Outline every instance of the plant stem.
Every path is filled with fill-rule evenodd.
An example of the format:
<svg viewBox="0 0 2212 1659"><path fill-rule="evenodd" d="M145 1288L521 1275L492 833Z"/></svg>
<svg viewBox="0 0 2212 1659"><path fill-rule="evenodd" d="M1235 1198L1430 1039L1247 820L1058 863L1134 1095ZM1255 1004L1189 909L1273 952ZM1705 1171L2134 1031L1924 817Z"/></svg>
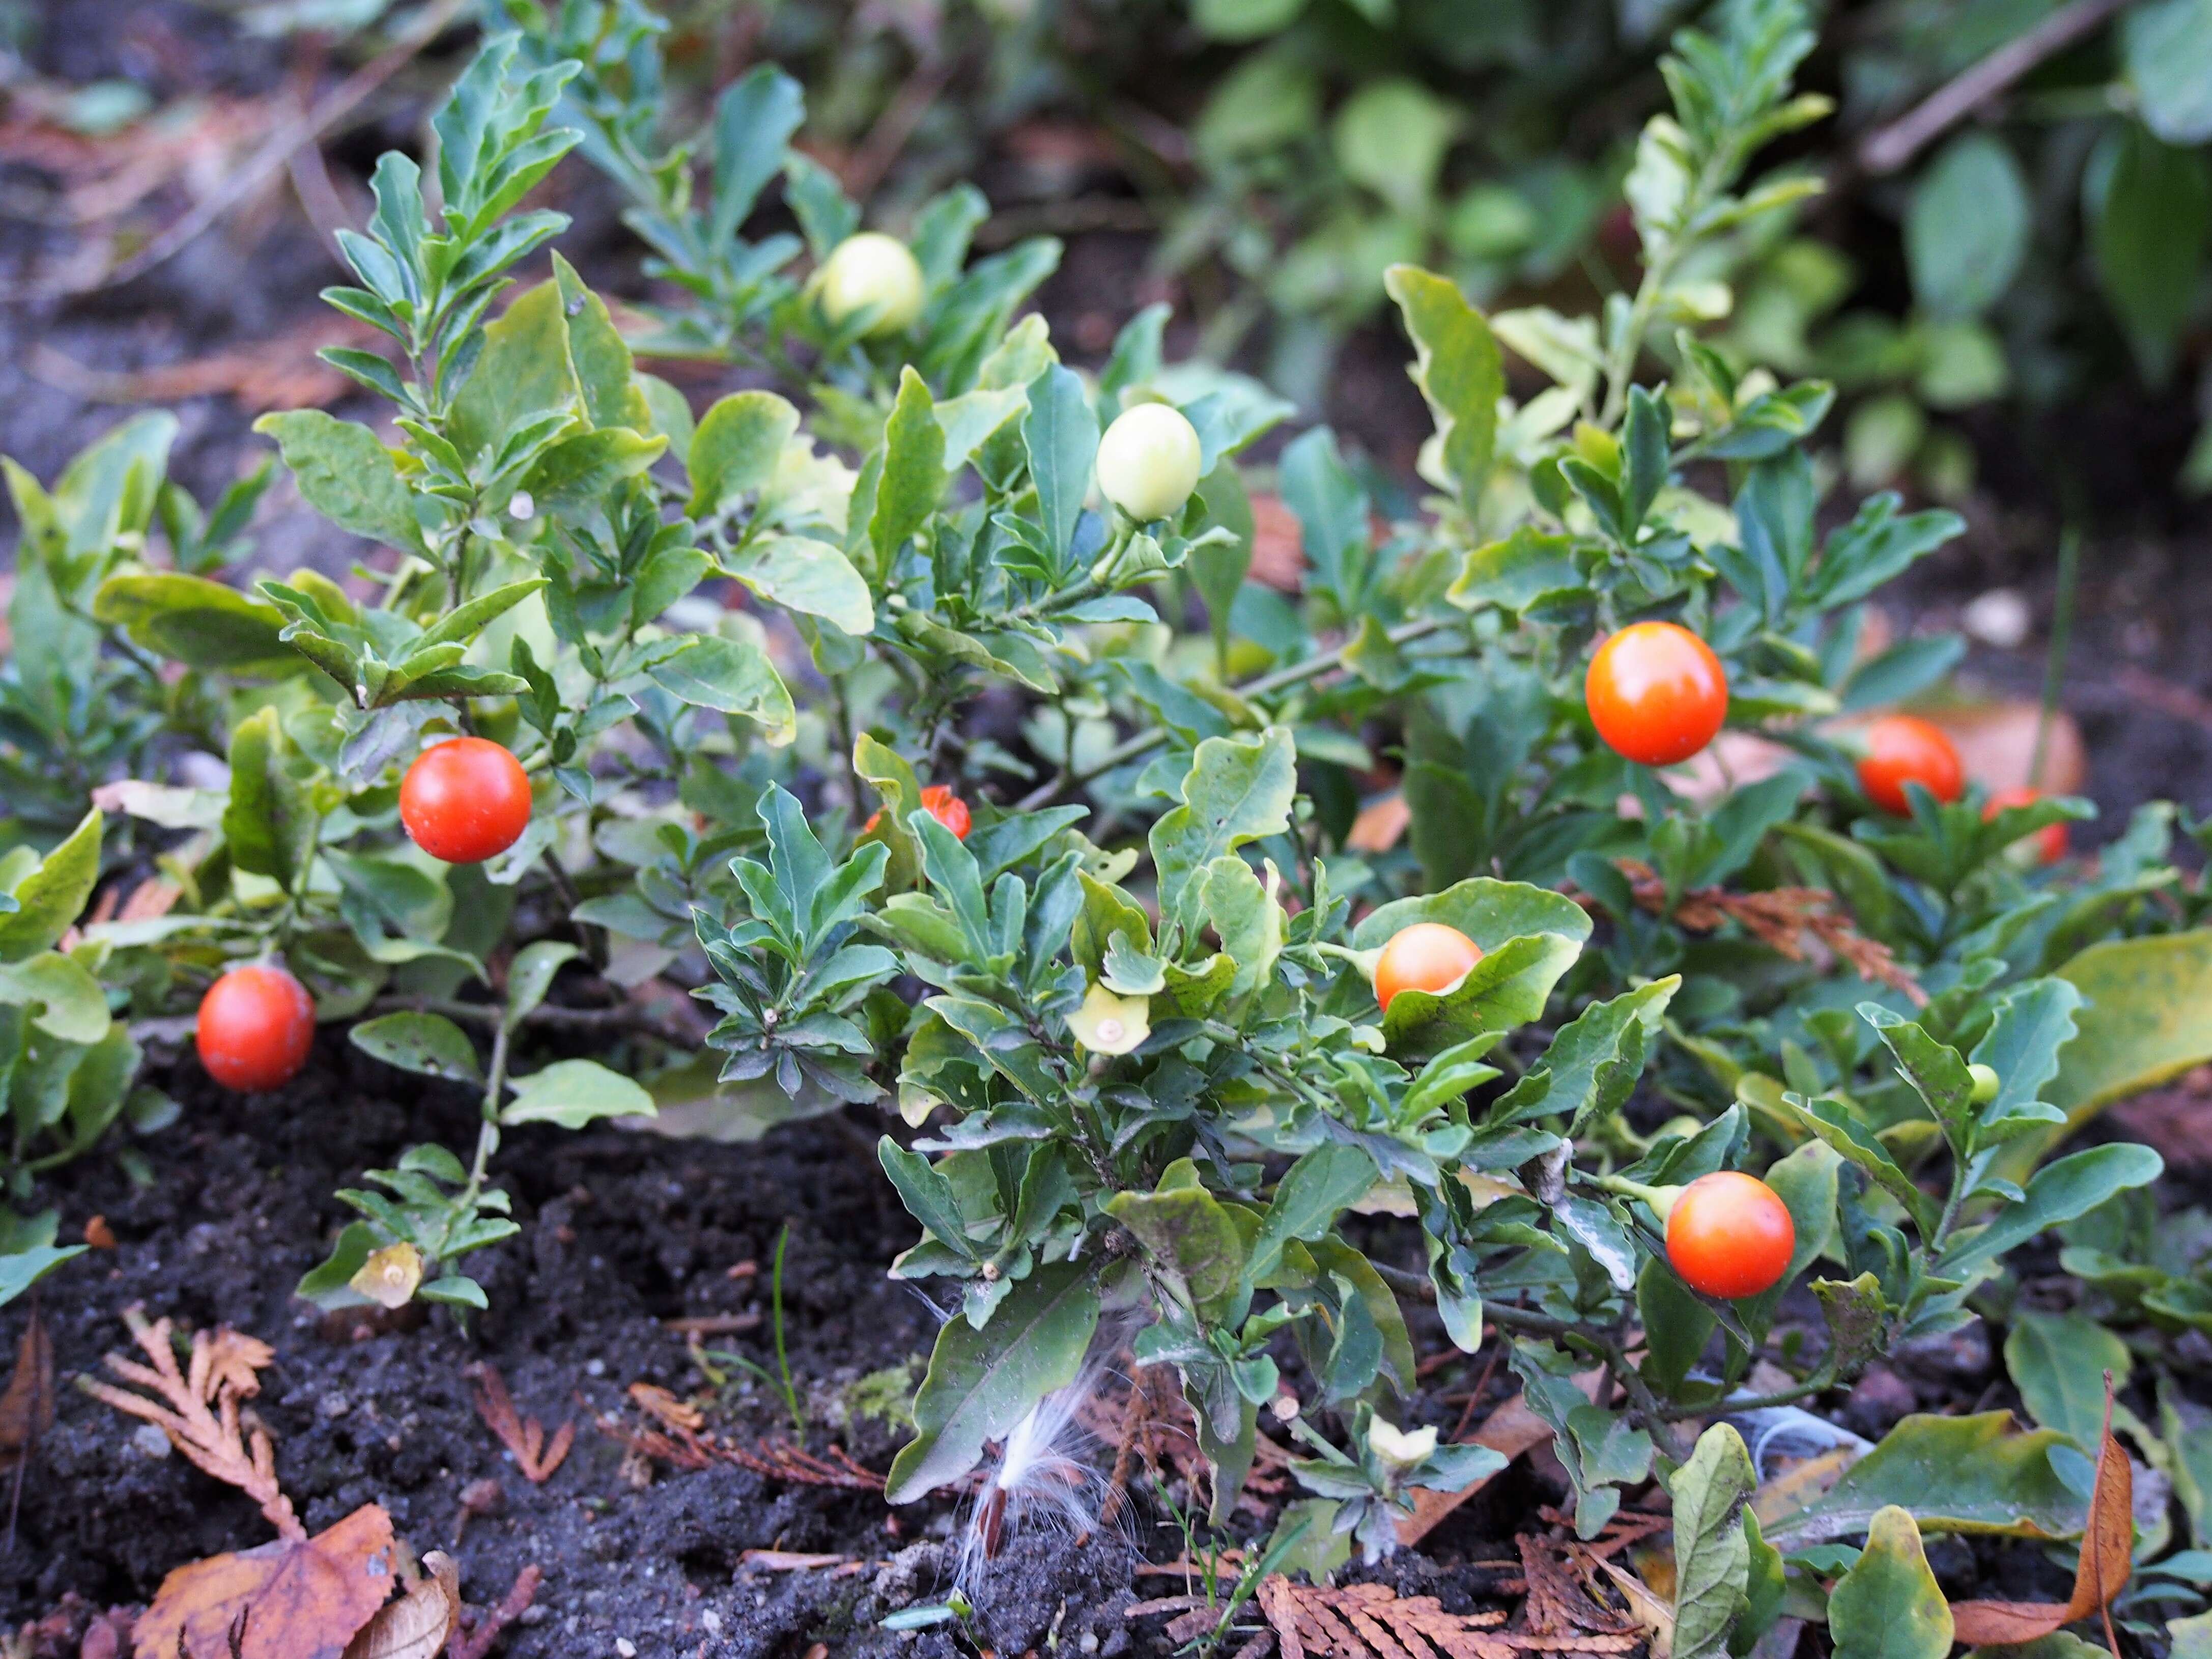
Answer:
<svg viewBox="0 0 2212 1659"><path fill-rule="evenodd" d="M1170 734L1164 726L1146 728L1119 744L1092 765L1057 776L1021 799L1012 810L1018 812L1038 810L1067 787L1084 785L1139 757L1168 740ZM1322 676L1341 667L1354 641L1347 641L1331 650L1230 689L1234 696L1245 699L1267 696ZM1446 627L1449 617L1431 617L1405 623L1389 631L1387 637L1392 645L1402 645L1427 636Z"/></svg>
<svg viewBox="0 0 2212 1659"><path fill-rule="evenodd" d="M799 1407L787 1357L782 1289L784 1261L789 1231L787 1222L780 1233L772 1272L772 1304L774 1322L774 1337L780 1379L787 1407L795 1430L803 1441L806 1433L806 1424Z"/></svg>
<svg viewBox="0 0 2212 1659"><path fill-rule="evenodd" d="M510 1045L510 1031L503 1018L495 1027L483 1098L483 1121L464 1202L472 1201L483 1185L489 1157L499 1141L498 1127Z"/></svg>

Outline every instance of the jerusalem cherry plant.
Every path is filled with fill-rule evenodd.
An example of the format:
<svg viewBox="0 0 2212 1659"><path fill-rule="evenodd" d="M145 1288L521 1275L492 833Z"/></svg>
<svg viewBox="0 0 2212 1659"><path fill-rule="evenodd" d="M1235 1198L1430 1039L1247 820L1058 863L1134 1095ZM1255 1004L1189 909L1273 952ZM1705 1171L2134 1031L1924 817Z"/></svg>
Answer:
<svg viewBox="0 0 2212 1659"><path fill-rule="evenodd" d="M2039 851L2085 802L1988 799L1938 750L1896 744L1859 718L1928 690L1960 655L1942 636L1873 647L1869 597L1961 527L1888 496L1824 514L1814 458L1829 388L1745 374L1703 339L1712 250L1785 214L1808 181L1750 174L1766 142L1825 112L1789 83L1811 40L1796 4L1760 0L1680 39L1627 184L1644 275L1597 319L1477 311L1446 278L1401 264L1387 278L1436 427L1411 503L1316 427L1259 465L1249 448L1293 412L1242 376L1163 358L1164 310L1135 315L1096 371L1073 367L1024 301L1058 257L1043 240L970 260L985 204L965 186L879 225L791 144L805 100L773 68L739 80L696 139L662 135L653 20L630 5L516 6L439 114L436 210L413 161L386 155L337 305L390 341L331 359L395 410L394 439L314 411L264 420L307 501L380 552L347 586L310 571L233 586L181 511L155 525L158 459L121 453L46 491L10 471L27 526L114 480L89 532L28 538L39 596L94 645L55 674L124 676L160 736L112 733L100 796L178 892L159 915L92 919L57 950L100 872L101 819L64 841L73 783L27 723L6 728L9 763L40 769L40 817L0 872L0 1042L106 1042L92 1012L200 1018L210 1072L258 1088L298 1066L299 1003L380 1060L474 1091L483 1114L473 1147L413 1146L343 1197L360 1214L301 1288L317 1301L486 1304L466 1258L516 1231L497 1169L510 1130L614 1120L732 1138L812 1113L879 1114L879 1163L921 1232L892 1267L946 1311L888 1490L901 1503L957 1481L1109 1341L1178 1375L1227 1522L1267 1421L1291 1423L1325 1528L1384 1553L1417 1489L1464 1486L1496 1462L1411 1422L1416 1300L1465 1352L1498 1332L1571 1480L1586 1537L1647 1477L1698 1467L1680 1425L1723 1402L1815 1396L1886 1346L1963 1322L2019 1243L2149 1183L2157 1157L2123 1143L2059 1153L2068 1127L2179 1056L2141 1052L2113 1015L2147 957L2196 939L2206 898L2172 863L2172 811L2148 808L2094 867ZM668 299L629 332L555 250L561 217L522 199L573 145L617 180ZM1297 519L1305 568L1295 595L1249 580L1257 484ZM755 385L695 412L652 356L740 364ZM60 1120L51 1085L0 1055L19 1147ZM665 1010L690 994L720 1015L703 1037ZM1826 1330L1780 1315L1808 1285ZM1759 733L1755 771L1716 750Z"/></svg>

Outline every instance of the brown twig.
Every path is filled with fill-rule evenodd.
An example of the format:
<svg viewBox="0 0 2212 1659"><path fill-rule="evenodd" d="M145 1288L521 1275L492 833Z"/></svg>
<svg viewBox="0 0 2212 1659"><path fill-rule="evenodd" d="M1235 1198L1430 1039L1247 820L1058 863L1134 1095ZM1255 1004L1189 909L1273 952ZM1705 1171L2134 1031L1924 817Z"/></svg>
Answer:
<svg viewBox="0 0 2212 1659"><path fill-rule="evenodd" d="M468 1367L464 1374L471 1376L479 1388L474 1403L486 1425L513 1455L520 1471L534 1485L543 1485L559 1468L574 1443L574 1420L566 1419L548 1440L541 1422L536 1419L521 1419L499 1370L487 1361Z"/></svg>
<svg viewBox="0 0 2212 1659"><path fill-rule="evenodd" d="M2129 0L2076 0L1983 58L1896 120L1874 131L1857 149L1858 164L1869 174L1882 175L1900 169L1929 143L2011 86L2042 62L2084 37L2124 8Z"/></svg>
<svg viewBox="0 0 2212 1659"><path fill-rule="evenodd" d="M260 1424L243 1431L237 1402L258 1392L258 1372L274 1359L268 1346L228 1328L193 1334L188 1376L179 1373L167 1318L149 1323L142 1306L133 1305L123 1316L139 1346L153 1362L150 1368L111 1352L105 1362L118 1376L147 1391L145 1395L82 1376L78 1387L118 1410L156 1425L186 1458L215 1478L238 1487L253 1498L282 1538L304 1543L308 1534L276 1480L271 1439Z"/></svg>

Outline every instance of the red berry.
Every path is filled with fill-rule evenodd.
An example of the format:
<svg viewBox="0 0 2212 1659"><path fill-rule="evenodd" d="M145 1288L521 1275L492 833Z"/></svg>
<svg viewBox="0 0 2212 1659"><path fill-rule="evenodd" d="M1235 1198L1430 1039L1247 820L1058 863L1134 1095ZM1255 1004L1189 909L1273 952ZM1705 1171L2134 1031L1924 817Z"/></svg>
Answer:
<svg viewBox="0 0 2212 1659"><path fill-rule="evenodd" d="M1856 769L1861 787L1875 805L1893 814L1907 815L1911 809L1904 787L1909 782L1922 783L1940 803L1955 801L1965 790L1964 768L1955 747L1943 732L1928 720L1911 715L1892 715L1875 721L1865 732L1865 751Z"/></svg>
<svg viewBox="0 0 2212 1659"><path fill-rule="evenodd" d="M218 1083L235 1091L271 1090L290 1081L303 1068L313 1044L315 1011L311 997L297 979L280 966L256 963L234 968L217 979L203 997L197 1017L196 1045L204 1066Z"/></svg>
<svg viewBox="0 0 2212 1659"><path fill-rule="evenodd" d="M2039 860L2045 865L2055 864L2066 857L2071 846L2068 823L2062 821L2051 823L2031 834ZM2031 805L2044 798L2041 790L2024 786L1996 791L1989 799L1984 808L1984 821L1993 820L2005 809Z"/></svg>
<svg viewBox="0 0 2212 1659"><path fill-rule="evenodd" d="M400 817L410 838L431 856L453 864L477 863L495 857L514 845L527 827L532 813L532 788L523 768L506 748L482 738L464 737L439 743L417 757L403 780L399 797Z"/></svg>
<svg viewBox="0 0 2212 1659"><path fill-rule="evenodd" d="M1690 1287L1708 1296L1732 1300L1758 1295L1778 1283L1787 1271L1796 1242L1793 1218L1783 1201L1765 1182L1741 1172L1717 1171L1690 1182L1678 1195L1667 1219L1666 1243L1669 1261Z"/></svg>
<svg viewBox="0 0 2212 1659"><path fill-rule="evenodd" d="M1608 637L1594 654L1586 674L1585 702L1598 734L1613 750L1633 762L1656 766L1677 763L1703 750L1722 727L1728 710L1729 691L1725 672L1717 656L1704 641L1686 629L1669 622L1649 621L1632 624Z"/></svg>
<svg viewBox="0 0 2212 1659"><path fill-rule="evenodd" d="M1375 964L1374 988L1378 1003L1385 1011L1399 991L1411 989L1439 994L1459 983L1483 956L1483 951L1462 932L1443 924L1419 921L1398 931L1383 946Z"/></svg>

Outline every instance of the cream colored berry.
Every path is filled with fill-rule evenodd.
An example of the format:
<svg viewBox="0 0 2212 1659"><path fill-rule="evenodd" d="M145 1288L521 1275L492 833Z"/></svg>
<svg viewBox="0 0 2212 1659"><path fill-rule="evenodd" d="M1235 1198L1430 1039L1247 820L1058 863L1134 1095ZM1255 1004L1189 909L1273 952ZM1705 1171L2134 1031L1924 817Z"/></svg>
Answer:
<svg viewBox="0 0 2212 1659"><path fill-rule="evenodd" d="M823 315L835 327L868 312L873 317L864 331L869 338L903 334L919 318L924 301L924 275L912 252L896 239L879 233L864 232L848 238L834 249L817 275L816 289Z"/></svg>
<svg viewBox="0 0 2212 1659"><path fill-rule="evenodd" d="M1103 495L1129 518L1142 524L1178 514L1200 482L1200 441L1191 422L1177 410L1164 404L1146 403L1130 407L1112 422L1101 441L1097 458L1097 479Z"/></svg>

